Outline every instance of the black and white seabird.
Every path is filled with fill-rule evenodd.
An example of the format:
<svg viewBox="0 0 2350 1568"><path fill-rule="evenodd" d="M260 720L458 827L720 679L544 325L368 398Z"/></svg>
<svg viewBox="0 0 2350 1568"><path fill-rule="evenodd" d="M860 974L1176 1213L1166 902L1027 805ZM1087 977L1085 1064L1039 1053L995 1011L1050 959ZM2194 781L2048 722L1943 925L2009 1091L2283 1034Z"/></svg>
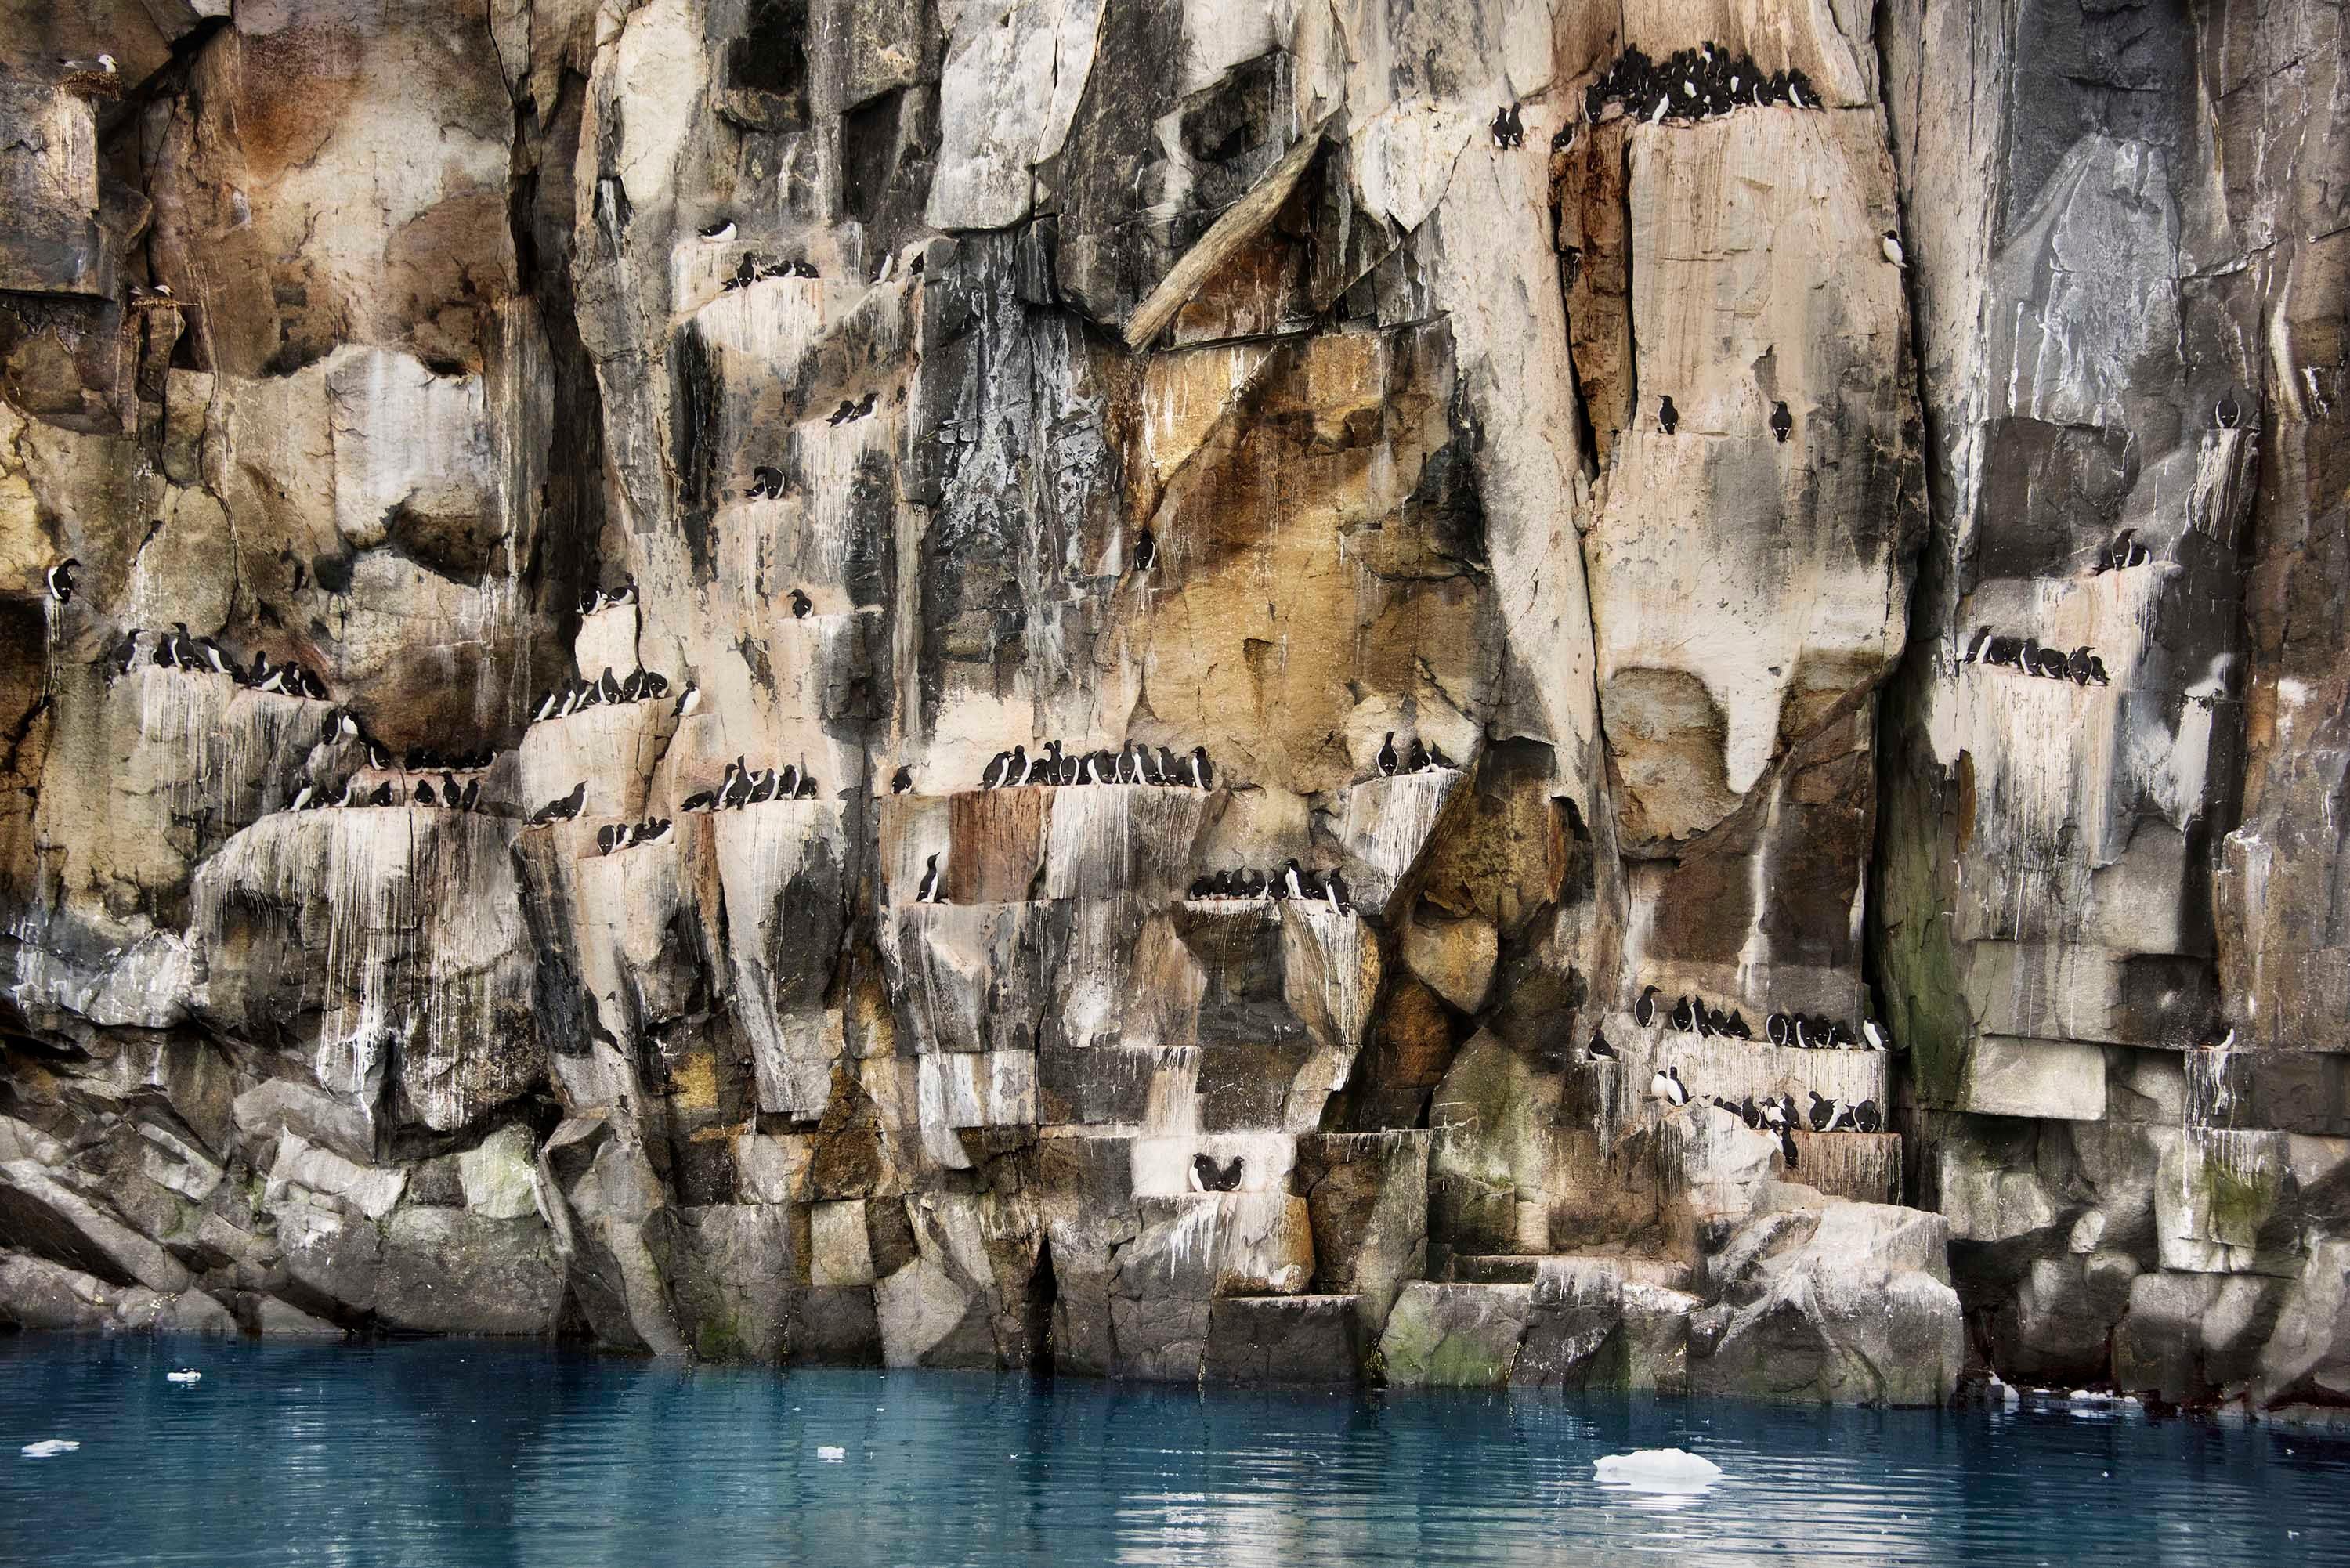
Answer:
<svg viewBox="0 0 2350 1568"><path fill-rule="evenodd" d="M1155 560L1156 545L1153 532L1147 525L1138 534L1133 553L1134 570L1146 571L1150 569Z"/></svg>
<svg viewBox="0 0 2350 1568"><path fill-rule="evenodd" d="M620 845L625 829L619 825L608 824L598 829L596 841L600 854L608 857Z"/></svg>
<svg viewBox="0 0 2350 1568"><path fill-rule="evenodd" d="M1353 912L1353 907L1342 874L1334 868L1325 880L1324 888L1326 896L1334 913L1343 916Z"/></svg>
<svg viewBox="0 0 2350 1568"><path fill-rule="evenodd" d="M541 822L573 818L577 816L584 804L586 785L584 779L577 784L570 794L543 806L534 818L534 822Z"/></svg>
<svg viewBox="0 0 2350 1568"><path fill-rule="evenodd" d="M753 783L744 758L739 755L728 767L719 791L719 805L729 809L740 807L748 801Z"/></svg>
<svg viewBox="0 0 2350 1568"><path fill-rule="evenodd" d="M397 802L392 784L389 780L380 783L369 797L369 804L380 807L389 807Z"/></svg>
<svg viewBox="0 0 2350 1568"><path fill-rule="evenodd" d="M1663 433L1669 436L1676 432L1679 416L1670 395L1662 395L1659 400L1658 417L1659 425Z"/></svg>
<svg viewBox="0 0 2350 1568"><path fill-rule="evenodd" d="M1203 1152L1193 1156L1191 1170L1191 1180L1194 1191L1226 1192L1237 1190L1242 1179L1243 1163L1243 1157L1235 1156L1228 1162L1221 1166Z"/></svg>
<svg viewBox="0 0 2350 1568"><path fill-rule="evenodd" d="M697 711L701 702L701 693L697 682L689 680L675 704L672 714L679 718L689 716Z"/></svg>
<svg viewBox="0 0 2350 1568"><path fill-rule="evenodd" d="M1789 1119L1781 1102L1766 1096L1761 1105L1759 1114L1763 1126L1774 1130L1783 1129L1788 1125Z"/></svg>
<svg viewBox="0 0 2350 1568"><path fill-rule="evenodd" d="M1837 1106L1834 1100L1824 1097L1814 1089L1810 1094L1811 1104L1808 1118L1811 1129L1815 1132L1825 1132L1834 1124Z"/></svg>
<svg viewBox="0 0 2350 1568"><path fill-rule="evenodd" d="M2241 408L2231 395L2222 395L2215 406L2215 420L2220 428L2230 430L2237 428L2241 419Z"/></svg>
<svg viewBox="0 0 2350 1568"><path fill-rule="evenodd" d="M1012 753L1006 750L996 753L983 770L980 783L982 790L1000 787L1005 782L1012 761Z"/></svg>
<svg viewBox="0 0 2350 1568"><path fill-rule="evenodd" d="M1399 759L1393 742L1393 732L1388 732L1376 758L1376 764L1380 776L1393 776L1398 770Z"/></svg>
<svg viewBox="0 0 2350 1568"><path fill-rule="evenodd" d="M1866 1049L1877 1052L1884 1052L1888 1050L1887 1039L1874 1020L1864 1018L1860 1025Z"/></svg>
<svg viewBox="0 0 2350 1568"><path fill-rule="evenodd" d="M1906 267L1905 254L1897 230L1883 231L1880 240L1880 249L1886 259L1898 267Z"/></svg>
<svg viewBox="0 0 2350 1568"><path fill-rule="evenodd" d="M1652 1075L1648 1091L1650 1097L1660 1099L1675 1106L1687 1105L1689 1093L1680 1079L1676 1065L1659 1068Z"/></svg>
<svg viewBox="0 0 2350 1568"><path fill-rule="evenodd" d="M286 810L298 812L307 809L319 794L315 784L306 779L287 806Z"/></svg>
<svg viewBox="0 0 2350 1568"><path fill-rule="evenodd" d="M1195 746L1189 756L1188 775L1193 786L1204 790L1212 788L1214 768L1203 746Z"/></svg>
<svg viewBox="0 0 2350 1568"><path fill-rule="evenodd" d="M745 498L775 498L780 496L783 486L783 476L779 469L770 465L762 465L754 468L753 475L753 483L744 491Z"/></svg>
<svg viewBox="0 0 2350 1568"><path fill-rule="evenodd" d="M622 689L610 666L606 666L596 685L599 698L605 704L618 704L625 699Z"/></svg>
<svg viewBox="0 0 2350 1568"><path fill-rule="evenodd" d="M790 596L791 613L795 618L806 618L813 612L813 602L802 589L795 587Z"/></svg>
<svg viewBox="0 0 2350 1568"><path fill-rule="evenodd" d="M133 628L126 632L120 643L116 646L107 661L111 672L109 679L126 674L135 662L138 655L139 628Z"/></svg>
<svg viewBox="0 0 2350 1568"><path fill-rule="evenodd" d="M1416 736L1410 742L1405 758L1404 772L1415 774L1427 770L1429 763L1428 753L1422 742Z"/></svg>
<svg viewBox="0 0 2350 1568"><path fill-rule="evenodd" d="M775 770L769 768L757 774L744 800L745 805L766 804L776 797L779 783Z"/></svg>
<svg viewBox="0 0 2350 1568"><path fill-rule="evenodd" d="M913 786L913 775L910 765L900 765L895 772L892 778L891 788L893 794L899 794L910 792Z"/></svg>
<svg viewBox="0 0 2350 1568"><path fill-rule="evenodd" d="M939 854L931 854L927 859L925 871L919 884L915 902L920 903L934 903L942 901L941 878L938 867Z"/></svg>
<svg viewBox="0 0 2350 1568"><path fill-rule="evenodd" d="M1773 1012L1766 1020L1766 1038L1775 1045L1786 1045L1791 1043L1792 1026L1788 1014L1783 1012Z"/></svg>
<svg viewBox="0 0 2350 1568"><path fill-rule="evenodd" d="M1642 1028L1653 1027L1658 1012L1655 998L1659 993L1659 988L1652 984L1646 987L1637 1001L1632 1011L1636 1023Z"/></svg>
<svg viewBox="0 0 2350 1568"><path fill-rule="evenodd" d="M1603 1031L1596 1028L1587 1044L1587 1057L1594 1060L1607 1059L1617 1059L1617 1052L1606 1039Z"/></svg>
<svg viewBox="0 0 2350 1568"><path fill-rule="evenodd" d="M430 781L420 782L416 787L414 794L414 804L420 806L435 806L440 803Z"/></svg>
<svg viewBox="0 0 2350 1568"><path fill-rule="evenodd" d="M1763 1124L1763 1117L1751 1095L1743 1098L1737 1110L1742 1119L1750 1130L1760 1130Z"/></svg>
<svg viewBox="0 0 2350 1568"><path fill-rule="evenodd" d="M1961 664L1973 664L1991 634L1991 626L1985 624L1978 627Z"/></svg>
<svg viewBox="0 0 2350 1568"><path fill-rule="evenodd" d="M2067 673L2077 685L2085 687L2090 683L2091 669L2090 663L2091 654L2089 648L2085 644L2074 651L2067 660Z"/></svg>
<svg viewBox="0 0 2350 1568"><path fill-rule="evenodd" d="M79 565L78 560L70 557L48 568L46 575L48 593L51 598L61 605L70 602L76 591L73 574Z"/></svg>
<svg viewBox="0 0 2350 1568"><path fill-rule="evenodd" d="M1287 861L1282 877L1282 881L1288 897L1302 898L1305 894L1305 885L1298 861L1294 857Z"/></svg>
<svg viewBox="0 0 2350 1568"><path fill-rule="evenodd" d="M1787 403L1782 400L1774 402L1769 423L1777 441L1783 444L1788 441L1793 428L1793 421Z"/></svg>
<svg viewBox="0 0 2350 1568"><path fill-rule="evenodd" d="M680 809L688 814L715 810L717 796L715 790L705 790L688 795L681 804Z"/></svg>
<svg viewBox="0 0 2350 1568"><path fill-rule="evenodd" d="M673 835L673 822L669 817L648 819L637 842L645 845L656 845L668 841Z"/></svg>
<svg viewBox="0 0 2350 1568"><path fill-rule="evenodd" d="M816 799L818 789L817 784L811 772L803 774L790 798L796 800Z"/></svg>
<svg viewBox="0 0 2350 1568"><path fill-rule="evenodd" d="M1813 1049L1821 1044L1809 1037L1806 1021L1803 1014L1795 1013L1790 1019L1792 1033L1789 1044L1799 1049Z"/></svg>
<svg viewBox="0 0 2350 1568"><path fill-rule="evenodd" d="M1694 1015L1689 997L1678 997L1669 1015L1670 1027L1677 1031L1686 1033L1692 1030Z"/></svg>
<svg viewBox="0 0 2350 1568"><path fill-rule="evenodd" d="M1716 1032L1708 1009L1699 998L1693 1010L1693 1023L1695 1032L1702 1037L1711 1037Z"/></svg>
<svg viewBox="0 0 2350 1568"><path fill-rule="evenodd" d="M1732 1010L1721 1031L1726 1037L1742 1040L1752 1040L1751 1029L1738 1010Z"/></svg>
<svg viewBox="0 0 2350 1568"><path fill-rule="evenodd" d="M715 245L720 245L732 242L736 236L736 226L731 219L725 219L705 226L697 231L701 241Z"/></svg>

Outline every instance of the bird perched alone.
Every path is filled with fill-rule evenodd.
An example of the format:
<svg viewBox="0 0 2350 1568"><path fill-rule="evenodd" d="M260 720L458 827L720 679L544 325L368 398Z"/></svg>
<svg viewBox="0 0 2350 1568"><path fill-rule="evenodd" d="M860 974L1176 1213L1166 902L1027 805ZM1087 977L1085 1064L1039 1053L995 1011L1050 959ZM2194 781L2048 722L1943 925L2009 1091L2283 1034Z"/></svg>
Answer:
<svg viewBox="0 0 2350 1568"><path fill-rule="evenodd" d="M1793 420L1786 401L1774 401L1769 422L1777 441L1783 444L1788 441L1793 428Z"/></svg>
<svg viewBox="0 0 2350 1568"><path fill-rule="evenodd" d="M1137 536L1133 556L1134 569L1138 571L1149 571L1155 561L1156 545L1154 533L1146 525Z"/></svg>
<svg viewBox="0 0 2350 1568"><path fill-rule="evenodd" d="M940 903L944 901L942 877L938 867L939 854L931 854L927 857L925 872L917 887L916 903Z"/></svg>
<svg viewBox="0 0 2350 1568"><path fill-rule="evenodd" d="M790 602L791 613L795 618L806 618L813 612L813 602L804 591L796 587L791 592Z"/></svg>
<svg viewBox="0 0 2350 1568"><path fill-rule="evenodd" d="M891 787L893 794L901 794L910 792L913 786L913 779L911 768L907 765L900 765L893 774Z"/></svg>
<svg viewBox="0 0 2350 1568"><path fill-rule="evenodd" d="M1617 1051L1606 1039L1602 1030L1596 1028L1587 1045L1587 1056L1594 1060L1610 1060L1618 1058Z"/></svg>
<svg viewBox="0 0 2350 1568"><path fill-rule="evenodd" d="M732 242L736 236L736 226L731 219L723 219L698 229L698 236L702 241L713 245L722 245Z"/></svg>
<svg viewBox="0 0 2350 1568"><path fill-rule="evenodd" d="M1658 417L1660 429L1665 435L1669 436L1676 432L1679 417L1673 400L1669 394L1660 397Z"/></svg>
<svg viewBox="0 0 2350 1568"><path fill-rule="evenodd" d="M78 588L72 575L79 566L78 559L68 558L48 568L46 575L47 589L50 597L60 605L70 603Z"/></svg>
<svg viewBox="0 0 2350 1568"><path fill-rule="evenodd" d="M1399 757L1393 743L1394 732L1387 732L1381 747L1376 755L1376 764L1379 774L1384 777L1395 775L1399 766Z"/></svg>
<svg viewBox="0 0 2350 1568"><path fill-rule="evenodd" d="M1634 1005L1633 1013L1636 1023L1642 1028L1653 1027L1657 1015L1656 997L1659 993L1659 988L1652 984L1647 986Z"/></svg>
<svg viewBox="0 0 2350 1568"><path fill-rule="evenodd" d="M1880 249L1886 259L1898 268L1906 268L1905 254L1897 231L1889 229L1883 232L1880 240Z"/></svg>

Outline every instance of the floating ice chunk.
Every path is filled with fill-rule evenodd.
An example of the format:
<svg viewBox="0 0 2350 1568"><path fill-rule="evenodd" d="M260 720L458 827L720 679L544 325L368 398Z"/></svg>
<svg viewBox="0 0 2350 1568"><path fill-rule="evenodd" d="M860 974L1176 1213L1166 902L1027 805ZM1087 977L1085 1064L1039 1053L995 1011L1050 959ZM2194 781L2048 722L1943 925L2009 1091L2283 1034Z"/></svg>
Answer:
<svg viewBox="0 0 2350 1568"><path fill-rule="evenodd" d="M817 1458L824 1462L840 1462L845 1459L846 1451L844 1447L827 1445L817 1448Z"/></svg>
<svg viewBox="0 0 2350 1568"><path fill-rule="evenodd" d="M42 1459L77 1450L81 1445L76 1440L53 1438L34 1442L24 1446L20 1451L25 1458Z"/></svg>
<svg viewBox="0 0 2350 1568"><path fill-rule="evenodd" d="M1710 1460L1677 1449L1640 1449L1627 1454L1605 1456L1595 1461L1596 1479L1600 1485L1640 1491L1683 1494L1702 1491L1721 1478L1723 1471Z"/></svg>
<svg viewBox="0 0 2350 1568"><path fill-rule="evenodd" d="M167 1379L176 1384L192 1385L200 1381L203 1375L197 1371L187 1369L181 1369L166 1373Z"/></svg>

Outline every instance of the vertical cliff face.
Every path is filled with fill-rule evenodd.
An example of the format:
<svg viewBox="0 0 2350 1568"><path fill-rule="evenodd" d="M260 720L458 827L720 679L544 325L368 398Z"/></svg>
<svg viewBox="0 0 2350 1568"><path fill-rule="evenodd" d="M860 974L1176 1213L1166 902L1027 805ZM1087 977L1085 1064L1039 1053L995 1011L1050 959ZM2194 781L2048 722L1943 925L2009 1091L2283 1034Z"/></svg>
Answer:
<svg viewBox="0 0 2350 1568"><path fill-rule="evenodd" d="M2336 46L2323 18L2027 8L2013 15L1466 5L1322 11L1178 1L106 5L12 15L0 165L0 595L6 1070L0 1076L0 1316L35 1324L563 1333L670 1355L1066 1369L1134 1377L1608 1384L1901 1401L1946 1398L1965 1361L2201 1397L2343 1393L2345 1090L2321 1020L2340 1013L2341 493L2326 462L2341 371ZM1902 1050L1847 1048L1869 1018Z"/></svg>

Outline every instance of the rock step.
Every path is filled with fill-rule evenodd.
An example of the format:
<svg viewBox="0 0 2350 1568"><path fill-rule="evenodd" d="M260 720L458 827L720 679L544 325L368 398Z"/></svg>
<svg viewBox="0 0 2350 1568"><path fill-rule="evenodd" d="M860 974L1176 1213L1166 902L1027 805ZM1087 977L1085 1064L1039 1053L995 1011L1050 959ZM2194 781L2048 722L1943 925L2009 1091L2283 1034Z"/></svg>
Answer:
<svg viewBox="0 0 2350 1568"><path fill-rule="evenodd" d="M1688 1265L1677 1260L1596 1253L1589 1254L1456 1254L1451 1261L1452 1282L1482 1284L1538 1284L1546 1274L1552 1276L1609 1274L1620 1280L1685 1291L1691 1272Z"/></svg>

